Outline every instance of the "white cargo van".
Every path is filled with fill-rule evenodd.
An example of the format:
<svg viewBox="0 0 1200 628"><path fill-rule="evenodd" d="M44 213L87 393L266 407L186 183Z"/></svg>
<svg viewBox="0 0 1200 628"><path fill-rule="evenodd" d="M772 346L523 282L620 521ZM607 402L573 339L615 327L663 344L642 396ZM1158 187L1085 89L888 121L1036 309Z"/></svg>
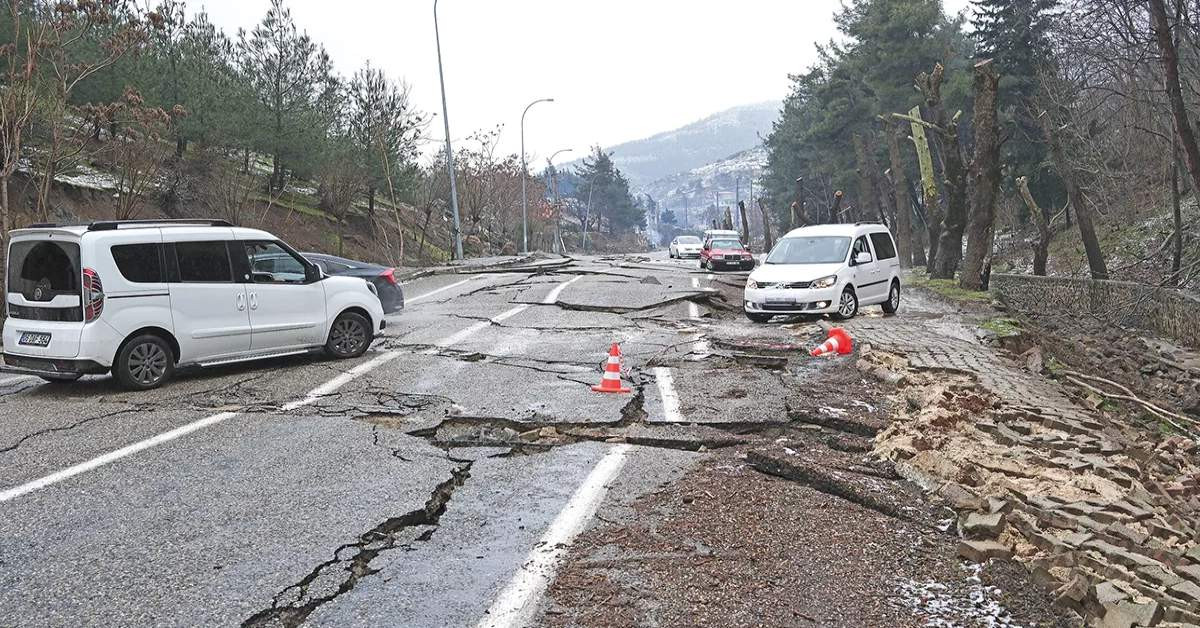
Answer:
<svg viewBox="0 0 1200 628"><path fill-rule="evenodd" d="M3 329L3 371L33 374L53 382L72 381L85 374L111 372L123 387L146 390L163 384L180 365L206 366L302 353L321 348L336 358L360 357L386 324L380 302L369 282L357 277L329 277L277 238L263 231L237 227L220 220L98 222L82 226L36 225L11 232L7 261L7 316ZM262 272L258 258L271 258L270 272Z"/></svg>
<svg viewBox="0 0 1200 628"><path fill-rule="evenodd" d="M877 223L819 225L800 228L787 233L768 254L763 264L750 274L744 292L744 313L753 322L766 322L776 315L812 314L830 314L839 319L854 318L862 305L879 304L885 313L892 314L899 308L901 289L900 266L895 243L886 226Z"/></svg>

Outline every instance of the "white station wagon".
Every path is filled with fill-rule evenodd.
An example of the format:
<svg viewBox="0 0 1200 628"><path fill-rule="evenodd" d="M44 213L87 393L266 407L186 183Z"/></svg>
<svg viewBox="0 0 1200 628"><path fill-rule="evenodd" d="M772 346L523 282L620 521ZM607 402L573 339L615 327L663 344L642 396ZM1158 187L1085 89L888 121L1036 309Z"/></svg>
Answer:
<svg viewBox="0 0 1200 628"><path fill-rule="evenodd" d="M169 379L177 366L208 366L322 350L337 358L360 357L385 326L384 313L372 285L358 277L329 277L284 243L265 231L236 227L219 220L97 222L82 226L37 225L12 231L7 258L7 316L3 329L3 371L36 375L53 382L73 381L85 374L112 373L122 386L133 389L153 389ZM258 259L271 259L270 272L262 272Z"/></svg>

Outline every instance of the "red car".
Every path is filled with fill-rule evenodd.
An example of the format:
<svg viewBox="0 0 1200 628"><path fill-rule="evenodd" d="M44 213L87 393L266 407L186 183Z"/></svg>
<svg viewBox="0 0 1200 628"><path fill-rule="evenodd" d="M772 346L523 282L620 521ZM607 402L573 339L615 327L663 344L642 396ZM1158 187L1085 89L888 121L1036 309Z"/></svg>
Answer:
<svg viewBox="0 0 1200 628"><path fill-rule="evenodd" d="M731 237L717 236L706 240L700 254L700 267L712 271L724 269L752 270L755 266L755 261L751 253L737 238Z"/></svg>

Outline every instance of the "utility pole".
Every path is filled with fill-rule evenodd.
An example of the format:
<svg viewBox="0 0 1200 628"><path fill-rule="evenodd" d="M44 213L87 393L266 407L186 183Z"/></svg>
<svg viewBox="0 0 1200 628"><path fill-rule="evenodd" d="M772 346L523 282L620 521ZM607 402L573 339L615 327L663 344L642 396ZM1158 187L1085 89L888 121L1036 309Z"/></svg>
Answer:
<svg viewBox="0 0 1200 628"><path fill-rule="evenodd" d="M455 259L463 260L463 253L460 215L457 195L455 169L451 140L450 128L440 45L440 33L438 29L437 12L438 0L434 0L434 13L435 39L437 50L438 65L445 133L445 150L450 189L450 196L453 218L453 234Z"/></svg>

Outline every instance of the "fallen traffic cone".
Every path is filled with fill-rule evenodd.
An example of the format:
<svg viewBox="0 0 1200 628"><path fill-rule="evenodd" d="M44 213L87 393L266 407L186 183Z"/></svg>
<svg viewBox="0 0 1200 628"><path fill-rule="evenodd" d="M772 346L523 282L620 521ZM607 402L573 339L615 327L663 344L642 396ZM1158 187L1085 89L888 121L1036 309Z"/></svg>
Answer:
<svg viewBox="0 0 1200 628"><path fill-rule="evenodd" d="M620 350L617 343L613 343L607 360L600 385L592 387L592 391L606 393L631 393L630 389L622 386L620 378Z"/></svg>
<svg viewBox="0 0 1200 628"><path fill-rule="evenodd" d="M851 353L853 348L853 343L851 337L847 334L843 328L835 327L830 330L826 341L810 352L813 357L834 353L835 352L840 355L846 355Z"/></svg>

